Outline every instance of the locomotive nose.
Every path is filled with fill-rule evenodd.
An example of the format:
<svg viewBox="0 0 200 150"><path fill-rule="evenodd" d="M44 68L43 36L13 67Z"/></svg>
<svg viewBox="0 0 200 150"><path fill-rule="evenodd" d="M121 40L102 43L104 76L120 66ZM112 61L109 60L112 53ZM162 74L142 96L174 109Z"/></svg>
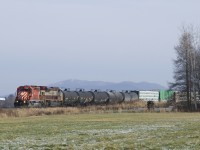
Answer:
<svg viewBox="0 0 200 150"><path fill-rule="evenodd" d="M24 100L22 101L28 100L28 92L24 91L22 91L18 93L18 99L20 100Z"/></svg>

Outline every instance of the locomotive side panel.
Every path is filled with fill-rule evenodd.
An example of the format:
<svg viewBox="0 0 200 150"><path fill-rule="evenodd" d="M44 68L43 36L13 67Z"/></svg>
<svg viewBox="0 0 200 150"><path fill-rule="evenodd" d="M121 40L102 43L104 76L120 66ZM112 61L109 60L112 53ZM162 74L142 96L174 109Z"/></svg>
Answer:
<svg viewBox="0 0 200 150"><path fill-rule="evenodd" d="M32 91L32 95L30 99L31 100L40 100L40 87L31 87Z"/></svg>
<svg viewBox="0 0 200 150"><path fill-rule="evenodd" d="M44 95L45 99L45 105L48 106L62 106L64 98L64 95L61 89L60 91L60 88L56 87L49 87L51 88L47 88L47 90L45 92L45 97Z"/></svg>

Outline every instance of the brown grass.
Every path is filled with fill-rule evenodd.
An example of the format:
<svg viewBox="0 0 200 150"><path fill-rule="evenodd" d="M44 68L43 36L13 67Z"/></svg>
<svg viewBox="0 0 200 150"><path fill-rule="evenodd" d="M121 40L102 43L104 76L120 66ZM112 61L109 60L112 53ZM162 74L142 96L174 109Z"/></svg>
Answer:
<svg viewBox="0 0 200 150"><path fill-rule="evenodd" d="M83 107L67 107L41 108L26 108L0 109L0 117L24 117L35 116L48 115L52 115L67 114L65 115L71 114L90 113L112 113L131 112L147 112L147 106L146 102L142 101L136 101L132 102L126 103L112 105L94 106L95 105ZM160 103L156 103L155 106L157 108L166 106L166 103L162 102L158 102ZM165 109L161 109L163 110L159 112L165 112Z"/></svg>

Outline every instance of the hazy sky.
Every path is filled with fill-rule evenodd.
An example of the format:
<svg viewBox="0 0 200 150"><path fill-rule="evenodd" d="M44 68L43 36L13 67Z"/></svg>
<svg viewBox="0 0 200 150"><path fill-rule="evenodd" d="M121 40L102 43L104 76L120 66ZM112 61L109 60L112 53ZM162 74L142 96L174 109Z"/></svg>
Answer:
<svg viewBox="0 0 200 150"><path fill-rule="evenodd" d="M184 24L189 24L200 25L200 0L0 0L0 95L15 92L17 86L26 84L45 85L68 79L111 81L115 82L128 81L138 82L142 81L153 82L166 86L168 82L172 81L173 71L173 65L172 61L175 56L174 47L177 42L180 32L179 28Z"/></svg>

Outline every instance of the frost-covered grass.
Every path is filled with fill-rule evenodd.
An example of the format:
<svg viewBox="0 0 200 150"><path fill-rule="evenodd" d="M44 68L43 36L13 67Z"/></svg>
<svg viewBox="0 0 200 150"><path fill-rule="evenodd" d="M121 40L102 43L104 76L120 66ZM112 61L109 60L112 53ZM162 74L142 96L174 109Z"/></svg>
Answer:
<svg viewBox="0 0 200 150"><path fill-rule="evenodd" d="M107 114L85 114L63 115L39 116L12 118L0 118L0 149L47 149L75 149L79 150L88 149L141 149L181 149L199 149L200 145L200 113L109 113Z"/></svg>

